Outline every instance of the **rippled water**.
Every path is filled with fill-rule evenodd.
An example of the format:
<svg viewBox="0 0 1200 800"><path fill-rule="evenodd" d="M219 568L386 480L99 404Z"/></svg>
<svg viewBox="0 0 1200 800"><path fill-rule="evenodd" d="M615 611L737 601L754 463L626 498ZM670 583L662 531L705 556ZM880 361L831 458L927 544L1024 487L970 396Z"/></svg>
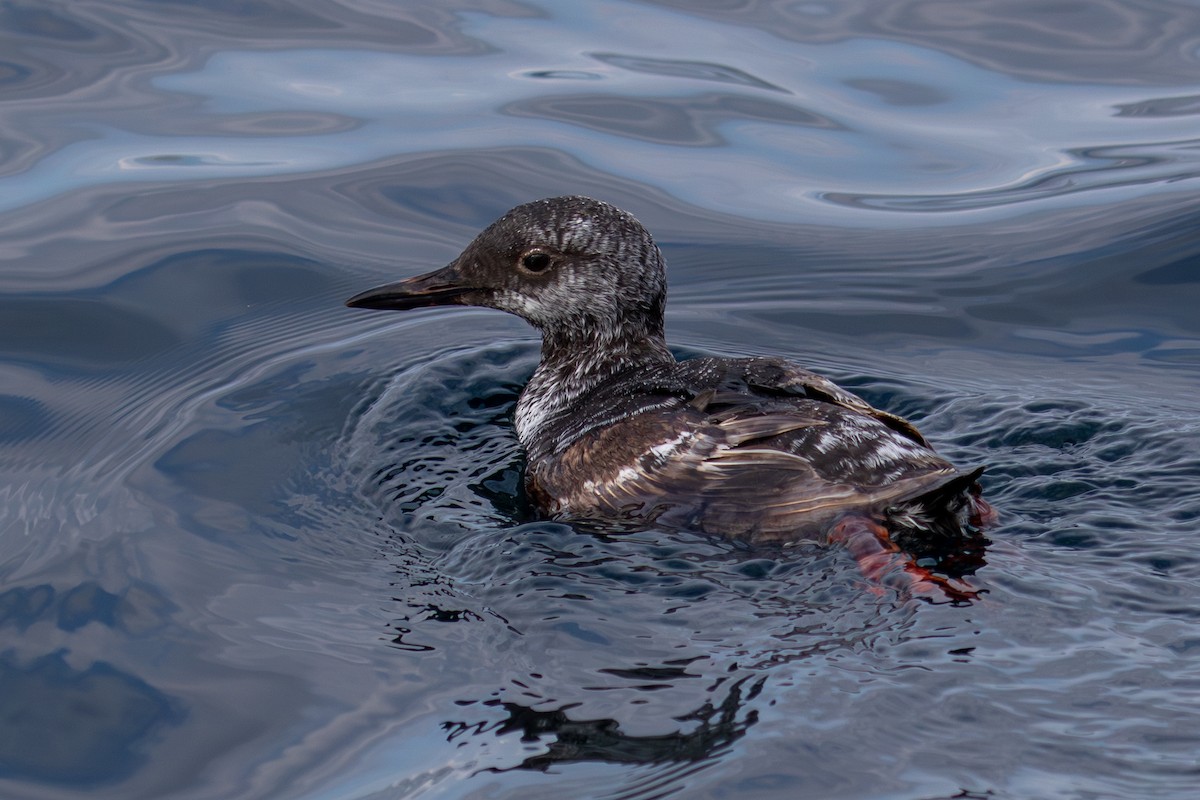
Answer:
<svg viewBox="0 0 1200 800"><path fill-rule="evenodd" d="M18 2L0 4L0 797L9 798L964 798L1192 798L1200 781L1200 402L1200 126L1200 10L1188 3L839 2L549 3ZM538 520L523 496L510 410L538 355L534 334L518 320L478 309L366 315L340 306L356 290L443 264L483 225L517 202L561 193L589 193L633 211L657 235L670 263L669 337L679 354L789 354L914 422L956 462L989 464L985 491L1003 515L988 547L954 566L986 594L974 604L933 604L868 585L847 553L813 547L761 552L675 531L611 535Z"/></svg>

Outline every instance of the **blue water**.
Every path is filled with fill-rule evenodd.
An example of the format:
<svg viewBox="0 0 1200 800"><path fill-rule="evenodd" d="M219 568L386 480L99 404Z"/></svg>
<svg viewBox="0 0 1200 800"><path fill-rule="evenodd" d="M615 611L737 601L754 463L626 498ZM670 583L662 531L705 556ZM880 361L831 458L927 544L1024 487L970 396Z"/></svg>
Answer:
<svg viewBox="0 0 1200 800"><path fill-rule="evenodd" d="M546 3L16 2L0 7L0 798L32 798L874 798L887 799L1194 798L1200 772L1200 12L1189 3L1104 0L1087 3ZM522 493L511 406L538 358L535 335L520 320L480 309L371 314L342 307L350 293L445 264L481 227L518 202L565 193L590 194L632 211L655 233L670 263L669 338L679 354L787 354L913 421L957 463L989 465L985 491L1002 515L987 548L952 565L985 594L973 604L930 603L867 583L847 553L810 546L763 553L677 531L612 536L537 519Z"/></svg>

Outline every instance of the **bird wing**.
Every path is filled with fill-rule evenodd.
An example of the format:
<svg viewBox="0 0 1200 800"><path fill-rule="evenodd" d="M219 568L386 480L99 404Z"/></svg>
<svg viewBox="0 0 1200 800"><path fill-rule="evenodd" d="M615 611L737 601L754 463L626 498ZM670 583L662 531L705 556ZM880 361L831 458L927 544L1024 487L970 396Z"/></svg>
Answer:
<svg viewBox="0 0 1200 800"><path fill-rule="evenodd" d="M837 405L856 411L874 418L893 430L926 447L930 446L921 433L907 420L897 415L875 408L858 396L844 389L829 379L784 359L774 358L759 358L745 361L743 380L753 390L769 394L804 397Z"/></svg>
<svg viewBox="0 0 1200 800"><path fill-rule="evenodd" d="M630 517L737 538L758 540L792 538L826 524L850 509L876 510L929 492L958 474L954 467L925 447L870 416L837 403L794 397L780 403L742 396L740 405L717 392L698 409L695 405L640 414L582 437L563 453L554 475L535 475L533 483L558 501L555 509L573 516Z"/></svg>

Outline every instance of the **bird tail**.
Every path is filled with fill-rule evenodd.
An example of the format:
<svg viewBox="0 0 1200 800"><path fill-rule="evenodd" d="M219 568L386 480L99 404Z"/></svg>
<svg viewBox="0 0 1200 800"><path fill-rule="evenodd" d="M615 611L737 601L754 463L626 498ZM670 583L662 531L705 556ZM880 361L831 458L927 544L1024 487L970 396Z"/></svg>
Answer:
<svg viewBox="0 0 1200 800"><path fill-rule="evenodd" d="M979 491L977 483L987 467L981 466L969 472L955 475L913 499L912 502L918 502L936 507L950 507L964 502L970 495Z"/></svg>
<svg viewBox="0 0 1200 800"><path fill-rule="evenodd" d="M959 539L965 535L964 527L976 514L976 505L984 501L977 498L981 490L977 481L986 469L981 466L969 472L955 474L935 486L887 511L887 526L894 531L909 533L916 537L945 542Z"/></svg>

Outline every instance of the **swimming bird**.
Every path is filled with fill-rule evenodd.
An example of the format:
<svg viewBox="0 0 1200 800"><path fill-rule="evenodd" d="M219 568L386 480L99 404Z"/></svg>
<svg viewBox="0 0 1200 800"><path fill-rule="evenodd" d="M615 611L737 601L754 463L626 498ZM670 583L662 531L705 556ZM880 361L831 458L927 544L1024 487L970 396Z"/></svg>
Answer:
<svg viewBox="0 0 1200 800"><path fill-rule="evenodd" d="M606 202L568 195L518 205L486 228L445 268L356 294L346 305L365 309L410 309L449 305L481 306L510 312L541 331L541 359L515 407L515 431L527 457L525 483L529 496L543 513L564 520L619 520L691 530L757 543L813 539L843 542L869 575L907 574L910 586L936 585L956 599L971 593L918 567L892 540L898 534L945 538L963 535L963 525L987 523L995 514L979 494L980 467L963 471L935 452L913 424L866 401L800 365L779 357L675 359L664 337L665 261L649 232L632 215Z"/></svg>

